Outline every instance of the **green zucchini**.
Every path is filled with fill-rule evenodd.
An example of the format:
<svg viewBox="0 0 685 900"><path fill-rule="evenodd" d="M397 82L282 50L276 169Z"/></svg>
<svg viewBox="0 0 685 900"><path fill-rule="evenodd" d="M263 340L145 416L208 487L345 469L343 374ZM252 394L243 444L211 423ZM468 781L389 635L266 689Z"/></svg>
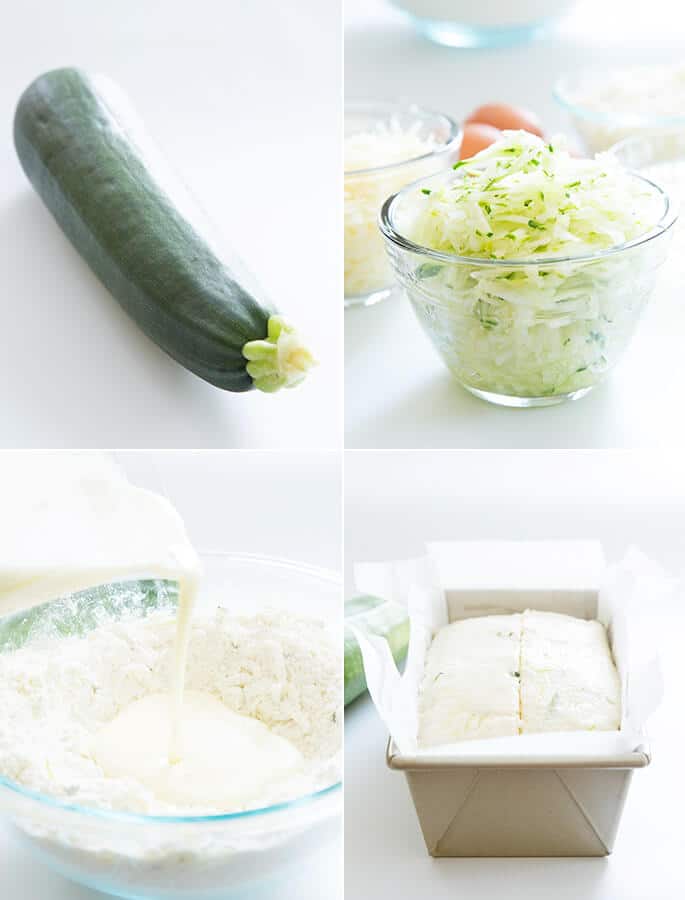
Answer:
<svg viewBox="0 0 685 900"><path fill-rule="evenodd" d="M76 249L129 315L150 338L179 363L213 385L231 391L245 391L255 387L268 392L299 384L314 361L292 327L257 297L247 275L224 262L213 248L206 223L145 133L123 93L108 79L69 68L49 72L36 79L21 96L15 115L13 141L27 177Z"/></svg>
<svg viewBox="0 0 685 900"><path fill-rule="evenodd" d="M409 621L406 610L401 604L370 596L359 596L345 603L345 623L353 622L359 629L368 633L386 637L394 659L399 664L406 658L409 640ZM346 623L345 632L344 661L344 704L348 704L362 694L366 689L366 683L361 652L357 641Z"/></svg>

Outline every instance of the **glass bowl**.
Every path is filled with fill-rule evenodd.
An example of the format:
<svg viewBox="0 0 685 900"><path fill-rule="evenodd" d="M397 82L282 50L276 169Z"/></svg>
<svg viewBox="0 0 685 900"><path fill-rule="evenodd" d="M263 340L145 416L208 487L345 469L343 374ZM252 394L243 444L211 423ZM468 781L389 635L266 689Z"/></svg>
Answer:
<svg viewBox="0 0 685 900"><path fill-rule="evenodd" d="M413 130L421 139L429 140L436 146L433 150L414 158L382 166L344 171L345 276L345 305L370 305L390 296L394 282L376 223L381 206L386 197L412 181L450 166L456 160L461 140L461 129L449 117L408 104L360 102L347 104L345 111L345 139L364 133L373 133L381 129Z"/></svg>
<svg viewBox="0 0 685 900"><path fill-rule="evenodd" d="M18 843L26 847L41 861L69 879L116 896L141 900L214 900L233 897L280 896L282 886L302 877L306 883L307 861L318 850L339 836L342 805L340 781L311 794L266 808L216 816L150 816L86 808L31 791L0 776L0 813ZM199 606L208 610L222 605L235 614L248 614L267 607L317 617L337 628L341 606L341 585L338 575L301 564L241 554L201 554L205 569ZM59 600L30 613L25 622L16 621L13 630L4 621L0 634L5 651L17 645L7 638L16 633L22 643L50 631L63 634L73 617L74 597L83 598L93 626L114 617L172 604L176 587L166 582L134 582L133 603L94 604L92 597L107 596L103 589L72 596L61 605ZM159 604L150 603L150 590L159 597Z"/></svg>
<svg viewBox="0 0 685 900"><path fill-rule="evenodd" d="M685 129L679 136L673 135L671 140L665 142L658 136L633 137L624 139L610 149L609 153L614 156L626 167L639 172L662 187L681 211L685 196ZM662 279L678 289L674 296L679 298L685 278L685 230L681 217L676 223L674 230L674 242L665 265Z"/></svg>
<svg viewBox="0 0 685 900"><path fill-rule="evenodd" d="M495 404L518 407L546 406L581 397L602 381L627 347L653 287L657 271L664 260L676 215L663 189L634 173L663 199L663 213L656 227L638 239L584 256L507 260L479 259L439 252L416 244L403 235L399 223L406 211L412 192L435 187L460 176L440 174L411 185L389 198L383 206L379 223L396 277L405 290L421 325L454 377L471 393Z"/></svg>
<svg viewBox="0 0 685 900"><path fill-rule="evenodd" d="M519 0L513 3L509 0L479 4L469 0L391 0L392 4L404 13L420 33L437 44L453 47L499 47L532 40L540 36L573 4L574 0Z"/></svg>
<svg viewBox="0 0 685 900"><path fill-rule="evenodd" d="M685 134L685 115L669 116L644 114L639 112L605 108L597 109L580 99L598 90L610 79L615 78L615 73L605 70L589 70L562 77L556 83L553 90L554 97L570 116L576 131L582 140L586 151L590 154L608 150L613 145L628 137L643 136L663 144L665 153L673 152L682 141Z"/></svg>

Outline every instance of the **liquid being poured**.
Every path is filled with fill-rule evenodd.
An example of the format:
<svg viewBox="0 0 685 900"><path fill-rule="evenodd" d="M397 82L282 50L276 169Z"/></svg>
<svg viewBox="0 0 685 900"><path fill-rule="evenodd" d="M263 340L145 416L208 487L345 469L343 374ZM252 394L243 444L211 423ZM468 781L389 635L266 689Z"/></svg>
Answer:
<svg viewBox="0 0 685 900"><path fill-rule="evenodd" d="M182 519L166 498L131 485L111 460L98 454L43 454L11 453L4 457L0 480L0 545L3 549L0 567L0 617L25 610L60 596L115 581L150 577L178 581L179 587L176 645L169 699L171 719L168 758L178 762L181 737L181 715L191 619L196 600L200 575L200 562L188 538Z"/></svg>
<svg viewBox="0 0 685 900"><path fill-rule="evenodd" d="M170 718L171 726L169 731L168 758L171 765L180 762L182 755L182 717L190 633L191 620L197 597L199 577L195 571L186 571L179 579L179 594L170 702Z"/></svg>
<svg viewBox="0 0 685 900"><path fill-rule="evenodd" d="M302 762L301 754L289 741L273 733L258 720L232 712L217 697L205 692L187 690L183 696L180 717L184 727L176 739L177 759L169 760L168 749L176 722L170 721L169 698L165 693L148 695L126 707L97 734L93 750L94 758L109 777L131 777L145 785L159 801L183 808L238 809L258 804L269 784L297 771Z"/></svg>
<svg viewBox="0 0 685 900"><path fill-rule="evenodd" d="M147 696L125 708L95 736L93 755L107 775L137 777L162 801L178 805L204 805L214 808L241 808L255 801L272 780L296 771L302 760L299 750L258 721L232 712L215 696L184 689L192 619L202 570L178 512L164 498L131 485L107 458L96 454L5 454L0 472L0 617L32 607L64 595L111 582L149 577L178 581L179 596L171 683L167 694Z"/></svg>
<svg viewBox="0 0 685 900"><path fill-rule="evenodd" d="M219 698L209 693L185 689L185 685L192 616L198 589L198 576L191 566L185 566L179 579L179 596L170 693L148 695L126 706L97 733L93 748L94 759L108 776L133 778L146 786L158 801L185 809L203 807L213 810L237 810L260 804L268 794L270 784L296 774L302 768L303 758L298 749L287 740L273 733L259 720L232 712Z"/></svg>

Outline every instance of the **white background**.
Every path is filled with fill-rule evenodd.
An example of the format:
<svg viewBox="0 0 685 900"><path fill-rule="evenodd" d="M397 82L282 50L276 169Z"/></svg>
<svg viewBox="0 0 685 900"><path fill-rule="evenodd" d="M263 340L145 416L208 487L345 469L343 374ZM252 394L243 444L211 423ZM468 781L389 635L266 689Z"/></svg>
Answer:
<svg viewBox="0 0 685 900"><path fill-rule="evenodd" d="M504 896L512 900L674 900L685 897L685 872L682 865L684 784L681 766L685 727L682 711L685 674L682 647L685 614L682 578L685 573L685 473L680 452L665 454L621 451L496 453L435 451L424 453L348 453L346 460L346 570L359 560L399 559L421 554L424 541L438 539L601 539L609 562L619 560L630 545L636 546L680 580L675 603L657 607L645 597L650 627L657 630L666 686L665 700L648 725L654 762L634 775L613 854L606 859L432 859L427 855L404 776L385 767L386 732L367 696L359 699L346 710L346 760L345 879L347 896L394 900L490 900Z"/></svg>
<svg viewBox="0 0 685 900"><path fill-rule="evenodd" d="M115 456L133 482L167 495L176 506L198 551L234 551L286 558L339 571L341 564L341 454L328 452L273 453L263 452L214 452L197 454L184 452L118 452ZM0 899L5 900L94 900L105 895L74 885L50 872L11 840L7 828L0 822ZM301 869L307 888L299 884L295 893L287 884L280 889L278 900L342 900L342 846L331 845Z"/></svg>
<svg viewBox="0 0 685 900"><path fill-rule="evenodd" d="M0 337L0 447L331 447L339 443L341 411L341 239L340 158L341 25L339 4L307 0L285 5L275 0L150 0L115 2L24 0L4 7L0 39L0 253L3 310ZM202 381L171 360L137 329L69 244L29 184L14 152L11 129L14 107L23 89L41 72L67 64L109 74L128 92L150 133L226 238L226 245L243 257L276 305L304 332L321 364L301 388L268 396L259 393L229 394Z"/></svg>
<svg viewBox="0 0 685 900"><path fill-rule="evenodd" d="M678 404L685 392L685 368L681 360L685 317L681 282L663 280L626 356L606 383L579 402L548 409L517 410L494 408L468 394L452 379L418 324L405 298L393 297L372 308L346 311L346 445L350 447L643 447L683 442L683 420ZM458 50L435 46L416 34L399 12L380 0L346 0L345 66L346 96L352 99L407 99L462 119L482 102L499 101L527 106L538 112L549 133L570 129L570 122L552 99L552 84L559 75L586 66L631 65L639 61L681 60L685 36L685 12L679 0L630 0L580 0L554 36L537 43L492 50Z"/></svg>

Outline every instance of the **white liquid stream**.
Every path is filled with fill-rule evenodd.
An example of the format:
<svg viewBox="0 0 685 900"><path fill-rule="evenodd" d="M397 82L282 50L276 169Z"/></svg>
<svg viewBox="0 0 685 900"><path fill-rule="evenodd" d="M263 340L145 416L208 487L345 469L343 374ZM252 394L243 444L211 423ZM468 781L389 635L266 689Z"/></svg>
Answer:
<svg viewBox="0 0 685 900"><path fill-rule="evenodd" d="M153 577L178 581L179 589L174 663L169 695L150 695L122 710L96 737L93 755L108 776L133 776L149 787L160 800L178 804L189 802L228 807L247 804L270 779L296 769L302 760L298 749L256 720L230 712L214 695L185 690L185 677L192 616L200 577L200 562L176 510L162 497L131 485L108 459L94 455L5 453L0 481L0 617L39 605L58 596L118 580Z"/></svg>

